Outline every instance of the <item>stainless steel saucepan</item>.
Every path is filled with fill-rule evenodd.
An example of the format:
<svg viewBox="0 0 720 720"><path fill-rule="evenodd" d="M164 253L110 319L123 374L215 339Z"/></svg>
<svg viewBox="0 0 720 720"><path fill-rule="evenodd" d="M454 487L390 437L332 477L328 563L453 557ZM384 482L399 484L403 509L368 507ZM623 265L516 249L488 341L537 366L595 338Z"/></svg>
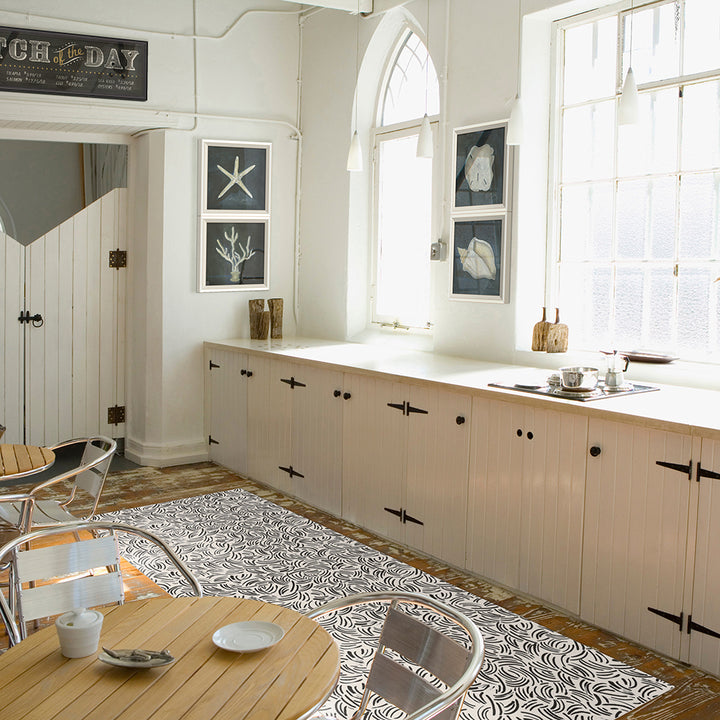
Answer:
<svg viewBox="0 0 720 720"><path fill-rule="evenodd" d="M598 384L598 369L593 367L571 366L573 367L564 367L559 369L561 377L563 389L570 390L587 391L594 390Z"/></svg>

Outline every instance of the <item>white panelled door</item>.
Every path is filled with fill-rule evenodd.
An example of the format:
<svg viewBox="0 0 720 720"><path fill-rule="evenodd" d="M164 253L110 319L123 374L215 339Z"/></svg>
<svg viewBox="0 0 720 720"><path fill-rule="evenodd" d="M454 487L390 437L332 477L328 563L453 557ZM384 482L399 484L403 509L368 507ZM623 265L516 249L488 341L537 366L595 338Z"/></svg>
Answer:
<svg viewBox="0 0 720 720"><path fill-rule="evenodd" d="M14 243L24 256L25 300L17 298L17 289L5 283L2 333L11 339L4 344L3 353L22 358L24 347L24 423L21 394L19 410L8 402L3 405L3 418L14 418L14 424L2 423L8 426L7 442L24 440L28 444L50 445L67 438L87 436L98 433L115 437L124 437L124 423L109 424L108 408L124 405L125 271L109 267L110 250L126 250L126 189L115 189L25 248L11 240L6 240L5 275L11 273L7 249ZM0 381L5 397L17 400L18 373L15 368L16 359L4 360ZM23 310L33 316L42 315L42 322L18 323L18 317Z"/></svg>
<svg viewBox="0 0 720 720"><path fill-rule="evenodd" d="M24 248L12 238L0 231L0 281L2 288L0 295L0 423L8 428L1 441L5 443L21 443L23 438L23 342L24 330L18 321L19 310L23 307Z"/></svg>

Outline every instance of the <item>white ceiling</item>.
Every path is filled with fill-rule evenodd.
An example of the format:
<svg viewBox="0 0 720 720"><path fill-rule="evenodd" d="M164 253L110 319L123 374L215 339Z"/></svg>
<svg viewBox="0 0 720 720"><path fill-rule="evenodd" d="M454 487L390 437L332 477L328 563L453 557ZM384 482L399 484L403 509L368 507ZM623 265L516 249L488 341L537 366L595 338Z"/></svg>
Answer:
<svg viewBox="0 0 720 720"><path fill-rule="evenodd" d="M312 6L343 10L356 13L358 9L358 5L361 12L371 12L373 9L373 0L317 0L314 2L307 2L301 3ZM292 3L295 0L285 0Z"/></svg>

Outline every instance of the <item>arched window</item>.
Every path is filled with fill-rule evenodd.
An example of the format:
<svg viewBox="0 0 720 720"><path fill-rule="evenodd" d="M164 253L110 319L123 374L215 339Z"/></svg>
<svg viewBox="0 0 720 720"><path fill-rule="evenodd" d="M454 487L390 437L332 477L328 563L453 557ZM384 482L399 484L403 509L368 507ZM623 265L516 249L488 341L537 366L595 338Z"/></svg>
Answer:
<svg viewBox="0 0 720 720"><path fill-rule="evenodd" d="M378 96L378 109L374 131L376 215L375 220L376 236L372 309L374 322L406 327L430 328L430 245L432 241L433 173L434 160L416 157L416 151L420 125L425 114L436 121L439 110L439 90L436 72L423 40L408 29L395 47L391 62Z"/></svg>

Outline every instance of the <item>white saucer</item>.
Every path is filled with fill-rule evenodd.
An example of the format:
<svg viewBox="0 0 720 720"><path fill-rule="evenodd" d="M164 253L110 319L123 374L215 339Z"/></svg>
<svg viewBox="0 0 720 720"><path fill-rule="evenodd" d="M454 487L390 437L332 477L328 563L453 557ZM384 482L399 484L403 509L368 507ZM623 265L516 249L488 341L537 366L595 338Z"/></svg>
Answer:
<svg viewBox="0 0 720 720"><path fill-rule="evenodd" d="M111 665L128 668L138 668L136 669L158 667L168 665L175 662L175 658L170 656L166 658L154 658L144 661L138 661L120 658L115 658L102 651L98 656L98 660Z"/></svg>
<svg viewBox="0 0 720 720"><path fill-rule="evenodd" d="M231 624L220 628L212 636L213 643L223 649L234 652L242 653L258 651L270 647L278 642L284 635L284 629L276 624L270 622L254 621L246 621Z"/></svg>

